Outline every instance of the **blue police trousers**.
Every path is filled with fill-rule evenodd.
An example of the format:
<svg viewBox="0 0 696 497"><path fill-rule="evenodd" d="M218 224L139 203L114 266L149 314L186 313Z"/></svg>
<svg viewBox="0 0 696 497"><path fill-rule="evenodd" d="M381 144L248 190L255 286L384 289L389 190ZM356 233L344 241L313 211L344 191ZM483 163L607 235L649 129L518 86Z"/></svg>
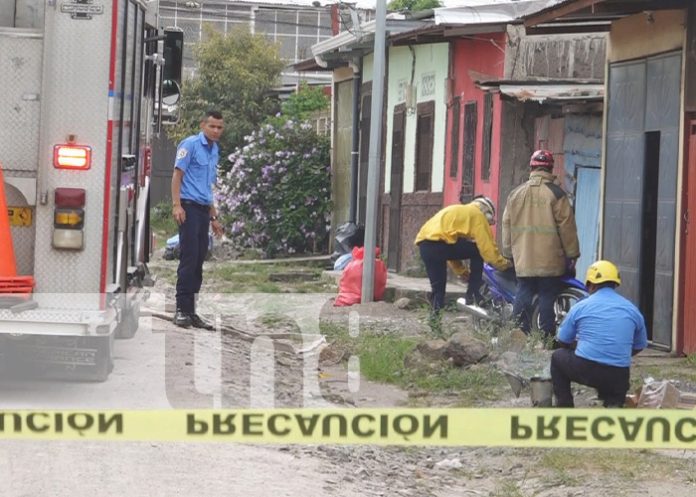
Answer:
<svg viewBox="0 0 696 497"><path fill-rule="evenodd" d="M203 263L207 254L209 239L209 225L210 221L209 206L195 203L183 199L181 203L186 215L185 222L179 226L179 238L180 258L177 273L176 296L177 309L186 313L195 313L195 299L200 290L202 283L202 273Z"/></svg>

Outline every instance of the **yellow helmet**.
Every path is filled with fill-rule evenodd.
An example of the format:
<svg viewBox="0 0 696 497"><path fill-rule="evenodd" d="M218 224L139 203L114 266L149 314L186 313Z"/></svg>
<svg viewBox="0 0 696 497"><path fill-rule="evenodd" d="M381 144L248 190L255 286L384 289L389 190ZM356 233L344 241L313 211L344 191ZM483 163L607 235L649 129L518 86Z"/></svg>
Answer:
<svg viewBox="0 0 696 497"><path fill-rule="evenodd" d="M620 285L621 281L619 270L613 263L605 260L599 260L590 265L587 271L585 280L586 285L589 283L598 284L606 282L614 282Z"/></svg>

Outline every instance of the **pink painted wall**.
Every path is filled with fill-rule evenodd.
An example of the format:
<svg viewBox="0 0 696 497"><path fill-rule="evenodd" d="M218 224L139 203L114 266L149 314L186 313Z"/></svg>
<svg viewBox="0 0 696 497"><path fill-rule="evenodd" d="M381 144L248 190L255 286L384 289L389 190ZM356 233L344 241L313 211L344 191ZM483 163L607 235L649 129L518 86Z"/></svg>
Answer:
<svg viewBox="0 0 696 497"><path fill-rule="evenodd" d="M465 132L464 127L464 109L466 102L477 101L477 125L474 164L474 193L488 195L499 207L498 196L498 187L501 141L500 131L502 106L498 96L494 94L493 101L492 130L490 162L490 178L486 181L481 180L483 143L484 101L484 92L476 87L474 81L480 79L495 79L504 77L504 65L506 38L505 33L493 33L476 35L456 40L452 43L453 55L451 68L452 88L451 98L460 96L460 110L458 164L458 173L456 178L450 177L450 169L452 150L452 99L448 103L448 110L445 158L446 167L443 203L447 205L459 202L459 195L462 183L463 152Z"/></svg>

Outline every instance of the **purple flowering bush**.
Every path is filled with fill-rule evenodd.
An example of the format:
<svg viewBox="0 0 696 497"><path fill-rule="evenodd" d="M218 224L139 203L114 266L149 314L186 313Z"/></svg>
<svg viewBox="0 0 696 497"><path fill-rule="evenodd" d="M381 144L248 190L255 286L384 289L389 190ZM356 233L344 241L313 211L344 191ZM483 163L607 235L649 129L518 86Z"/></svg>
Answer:
<svg viewBox="0 0 696 497"><path fill-rule="evenodd" d="M330 145L328 137L318 135L311 124L290 119L285 121L271 121L245 138L245 144L229 155L230 167L219 179L216 191L216 198L228 235L238 249L261 249L268 257L299 253L322 252L327 249L330 211Z"/></svg>

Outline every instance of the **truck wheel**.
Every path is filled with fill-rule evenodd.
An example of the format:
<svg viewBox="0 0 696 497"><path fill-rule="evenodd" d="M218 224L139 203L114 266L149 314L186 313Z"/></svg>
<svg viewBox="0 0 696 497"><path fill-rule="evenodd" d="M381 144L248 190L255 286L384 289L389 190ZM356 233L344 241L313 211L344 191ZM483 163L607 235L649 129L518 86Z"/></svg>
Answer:
<svg viewBox="0 0 696 497"><path fill-rule="evenodd" d="M101 337L96 339L96 347L97 351L96 355L94 368L88 376L88 380L99 382L103 382L107 380L114 367L113 356L113 337Z"/></svg>
<svg viewBox="0 0 696 497"><path fill-rule="evenodd" d="M129 339L133 338L139 327L139 315L140 317L139 303L135 303L130 307L123 310L122 319L117 328L115 334L116 338L123 339Z"/></svg>

